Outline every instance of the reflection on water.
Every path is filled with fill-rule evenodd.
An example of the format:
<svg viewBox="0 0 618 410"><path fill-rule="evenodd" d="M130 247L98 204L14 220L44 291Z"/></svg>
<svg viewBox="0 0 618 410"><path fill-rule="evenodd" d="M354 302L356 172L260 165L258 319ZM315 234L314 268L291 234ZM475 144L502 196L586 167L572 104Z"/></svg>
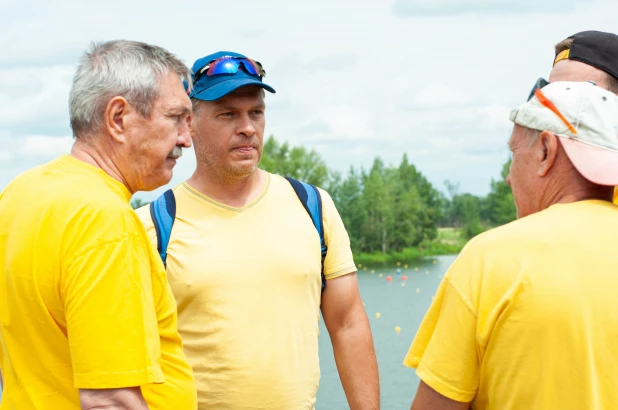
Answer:
<svg viewBox="0 0 618 410"><path fill-rule="evenodd" d="M393 264L388 266L360 268L358 275L361 294L371 325L377 356L380 374L381 396L381 408L386 410L410 408L419 380L413 370L403 366L402 362L416 332L442 277L456 256L442 256L416 261L401 261L400 267ZM321 319L319 344L320 354L321 378L316 407L317 410L348 410L347 402L336 369L329 337ZM402 276L406 276L407 280L402 280ZM389 275L392 281L386 280Z"/></svg>

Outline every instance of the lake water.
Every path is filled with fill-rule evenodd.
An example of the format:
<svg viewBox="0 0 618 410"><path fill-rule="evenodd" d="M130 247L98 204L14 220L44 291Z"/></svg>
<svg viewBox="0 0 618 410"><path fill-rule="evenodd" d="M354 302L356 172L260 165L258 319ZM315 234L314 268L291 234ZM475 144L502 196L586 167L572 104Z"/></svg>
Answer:
<svg viewBox="0 0 618 410"><path fill-rule="evenodd" d="M416 261L400 261L401 266L391 265L387 266L359 268L358 275L360 291L370 323L377 355L380 377L381 399L381 408L385 410L409 409L418 385L419 380L413 369L403 366L402 362L443 275L455 259L455 255L435 257ZM342 410L349 409L338 375L327 330L321 320L319 347L320 355L321 377L316 406L316 410ZM393 278L390 283L385 279L389 274ZM402 274L408 277L404 283L401 278ZM399 333L394 330L398 325L401 329ZM376 313L380 313L380 318L376 318ZM397 268L401 271L398 275Z"/></svg>

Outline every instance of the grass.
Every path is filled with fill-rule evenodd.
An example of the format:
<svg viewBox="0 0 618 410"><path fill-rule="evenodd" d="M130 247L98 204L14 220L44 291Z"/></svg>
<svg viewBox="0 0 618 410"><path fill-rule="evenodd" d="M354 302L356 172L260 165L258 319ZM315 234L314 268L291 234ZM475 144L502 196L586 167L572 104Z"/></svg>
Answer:
<svg viewBox="0 0 618 410"><path fill-rule="evenodd" d="M403 260L413 260L431 256L455 254L459 253L468 240L461 235L461 230L456 228L438 228L438 235L436 239L422 244L418 247L410 248L405 248L401 251L397 252L391 252L384 254L380 252L355 254L354 259L357 264L369 265L380 264Z"/></svg>

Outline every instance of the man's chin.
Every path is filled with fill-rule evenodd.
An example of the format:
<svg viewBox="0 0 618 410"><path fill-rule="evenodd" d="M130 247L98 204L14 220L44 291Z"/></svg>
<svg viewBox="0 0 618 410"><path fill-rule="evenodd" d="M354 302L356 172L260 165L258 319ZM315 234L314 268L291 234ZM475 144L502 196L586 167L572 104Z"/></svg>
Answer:
<svg viewBox="0 0 618 410"><path fill-rule="evenodd" d="M171 181L173 174L171 170L167 171L162 173L155 178L153 178L138 189L141 191L152 191L163 186L168 184Z"/></svg>

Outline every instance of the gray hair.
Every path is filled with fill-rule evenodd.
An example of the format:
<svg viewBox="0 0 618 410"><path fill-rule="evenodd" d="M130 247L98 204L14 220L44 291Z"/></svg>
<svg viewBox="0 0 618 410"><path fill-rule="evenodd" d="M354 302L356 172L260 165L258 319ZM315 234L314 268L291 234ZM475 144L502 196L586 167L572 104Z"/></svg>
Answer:
<svg viewBox="0 0 618 410"><path fill-rule="evenodd" d="M144 117L149 117L159 93L159 80L171 72L176 73L190 88L191 84L190 69L174 55L161 47L140 42L123 40L117 40L101 43L92 43L90 49L82 57L74 77L69 99L70 124L75 137L85 136L94 132L102 125L105 110L110 100L117 96L123 97Z"/></svg>
<svg viewBox="0 0 618 410"><path fill-rule="evenodd" d="M525 132L526 140L528 147L532 147L535 144L539 137L542 132L542 131L525 127Z"/></svg>

